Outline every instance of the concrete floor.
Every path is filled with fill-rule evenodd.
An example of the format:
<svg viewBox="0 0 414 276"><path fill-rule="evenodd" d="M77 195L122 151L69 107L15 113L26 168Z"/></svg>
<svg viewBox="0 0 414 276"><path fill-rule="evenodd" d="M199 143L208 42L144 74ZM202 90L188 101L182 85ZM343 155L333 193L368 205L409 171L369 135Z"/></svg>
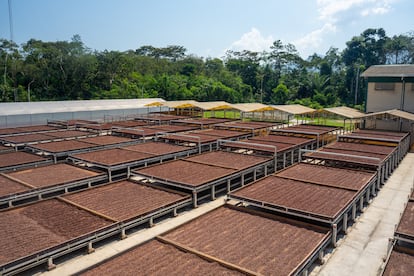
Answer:
<svg viewBox="0 0 414 276"><path fill-rule="evenodd" d="M389 238L393 237L395 227L398 222L408 200L414 181L414 153L408 153L406 156L370 204L349 230L347 235L338 243L338 247L334 250L332 254L326 256L327 262L322 266L315 268L311 275L329 276L352 275L379 275L384 264L383 261L387 253L388 244Z"/></svg>
<svg viewBox="0 0 414 276"><path fill-rule="evenodd" d="M409 152L364 212L348 230L348 234L338 242L338 247L325 257L326 264L316 267L310 274L323 276L334 275L365 275L378 275L383 265L383 259L387 253L388 241L393 235L395 226L398 222L414 183L414 154ZM177 217L164 221L150 229L146 229L134 234L123 240L117 241L98 249L92 254L77 257L68 261L51 271L43 273L42 275L70 275L117 254L173 228L224 204L224 196L211 202L202 205L196 209L181 214Z"/></svg>

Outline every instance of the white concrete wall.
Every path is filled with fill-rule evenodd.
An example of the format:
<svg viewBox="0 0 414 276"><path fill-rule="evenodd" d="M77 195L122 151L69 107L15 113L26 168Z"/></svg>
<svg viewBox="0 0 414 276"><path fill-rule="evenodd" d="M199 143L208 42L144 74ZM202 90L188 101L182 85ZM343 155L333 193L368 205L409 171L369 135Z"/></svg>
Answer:
<svg viewBox="0 0 414 276"><path fill-rule="evenodd" d="M375 112L388 110L393 109L400 109L401 103L401 96L402 84L396 82L394 91L388 90L375 90L375 82L368 82L367 108L366 112Z"/></svg>
<svg viewBox="0 0 414 276"><path fill-rule="evenodd" d="M368 82L367 108L366 112L375 112L388 110L395 109L401 109L401 103L402 83L396 83L394 91L386 90L375 90L375 82ZM404 108L403 106L404 111L414 113L414 92L412 88L412 83L406 83L405 85Z"/></svg>
<svg viewBox="0 0 414 276"><path fill-rule="evenodd" d="M413 88L412 83L406 83L405 92L404 107L404 111L414 113L414 92Z"/></svg>

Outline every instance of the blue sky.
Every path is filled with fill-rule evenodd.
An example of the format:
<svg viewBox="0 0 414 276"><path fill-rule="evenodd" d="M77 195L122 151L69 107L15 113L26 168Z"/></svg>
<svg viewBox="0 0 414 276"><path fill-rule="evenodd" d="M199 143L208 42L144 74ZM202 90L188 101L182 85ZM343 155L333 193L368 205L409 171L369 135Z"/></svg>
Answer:
<svg viewBox="0 0 414 276"><path fill-rule="evenodd" d="M10 0L12 9L13 29L13 39L19 44L26 42L31 38L39 39L45 41L70 40L73 35L79 34L88 48L99 50L120 50L136 49L144 45L151 45L157 47L164 47L168 45L181 45L187 49L187 53L203 57L222 57L227 49L257 51L268 50L273 41L280 39L284 43L291 43L295 45L302 57L306 58L313 53L324 54L331 46L343 50L346 42L368 28L384 28L388 36L396 35L414 31L414 1L410 0L291 0L287 1L267 0ZM8 0L0 0L0 38L10 39L8 5Z"/></svg>

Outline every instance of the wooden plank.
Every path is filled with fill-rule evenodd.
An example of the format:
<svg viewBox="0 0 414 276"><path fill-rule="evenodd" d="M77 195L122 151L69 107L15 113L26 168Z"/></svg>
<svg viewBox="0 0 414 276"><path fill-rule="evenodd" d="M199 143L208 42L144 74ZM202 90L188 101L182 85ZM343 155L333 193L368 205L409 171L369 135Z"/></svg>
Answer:
<svg viewBox="0 0 414 276"><path fill-rule="evenodd" d="M359 190L360 189L355 189L338 185L334 185L326 183L314 181L307 181L298 178L292 177L283 176L276 174L273 176L287 179L288 179L308 184L327 187L335 188L349 191L354 192L358 192ZM373 179L371 177L370 181L365 184L364 187Z"/></svg>
<svg viewBox="0 0 414 276"><path fill-rule="evenodd" d="M238 271L247 275L262 275L260 274L234 264L225 261L207 254L203 253L199 251L186 246L179 243L171 240L167 238L159 236L157 236L156 239L161 242L172 245L177 248L186 252L188 252L196 255L208 261L218 263L225 267Z"/></svg>
<svg viewBox="0 0 414 276"><path fill-rule="evenodd" d="M94 215L101 217L105 219L117 223L115 222L119 222L119 221L113 218L96 211L88 208L86 207L71 201L63 198L62 197L58 197L56 198L66 203L74 206L80 209L82 209L93 214Z"/></svg>
<svg viewBox="0 0 414 276"><path fill-rule="evenodd" d="M1 173L0 174L0 175L4 176L4 177L9 179L13 181L21 184L27 187L34 189L38 188L34 186L29 184L28 183L13 177L7 174Z"/></svg>

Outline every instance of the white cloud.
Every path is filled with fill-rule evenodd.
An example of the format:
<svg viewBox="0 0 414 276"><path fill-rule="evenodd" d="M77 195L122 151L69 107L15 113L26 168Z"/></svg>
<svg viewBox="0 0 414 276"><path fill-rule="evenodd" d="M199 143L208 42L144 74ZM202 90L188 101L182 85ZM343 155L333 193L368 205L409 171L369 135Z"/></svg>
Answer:
<svg viewBox="0 0 414 276"><path fill-rule="evenodd" d="M388 13L391 9L391 2L393 1L382 1L378 3L377 4L377 5L373 7L367 8L362 11L361 14L363 17L371 15L380 15Z"/></svg>
<svg viewBox="0 0 414 276"><path fill-rule="evenodd" d="M319 15L319 19L325 21L329 21L333 22L337 21L337 16L342 12L344 12L367 3L375 3L375 0L317 0L318 9Z"/></svg>
<svg viewBox="0 0 414 276"><path fill-rule="evenodd" d="M269 50L269 47L273 44L274 40L272 36L263 37L259 30L255 28L253 28L248 32L243 34L240 39L232 43L230 47L226 50L231 50L238 51L247 50L255 52L261 52L265 50Z"/></svg>
<svg viewBox="0 0 414 276"><path fill-rule="evenodd" d="M364 17L376 15L382 15L387 13L392 9L391 4L400 0L317 0L318 13L318 17L322 24L322 27L312 31L295 41L294 43L302 54L306 53L319 52L321 51L320 47L323 45L323 41L326 36L341 31L341 25L347 22L354 22Z"/></svg>
<svg viewBox="0 0 414 276"><path fill-rule="evenodd" d="M346 12L350 12L364 16L373 15L379 15L387 13L391 10L391 4L397 0L317 0L317 3L319 15L319 19L323 21L337 22ZM358 9L362 9L362 12L357 13Z"/></svg>
<svg viewBox="0 0 414 276"><path fill-rule="evenodd" d="M330 23L326 23L319 29L313 31L307 34L303 37L295 41L294 40L294 44L297 48L299 52L304 53L302 52L307 52L310 50L314 50L318 49L321 45L323 41L324 36L331 34L336 32L337 28L336 26Z"/></svg>

